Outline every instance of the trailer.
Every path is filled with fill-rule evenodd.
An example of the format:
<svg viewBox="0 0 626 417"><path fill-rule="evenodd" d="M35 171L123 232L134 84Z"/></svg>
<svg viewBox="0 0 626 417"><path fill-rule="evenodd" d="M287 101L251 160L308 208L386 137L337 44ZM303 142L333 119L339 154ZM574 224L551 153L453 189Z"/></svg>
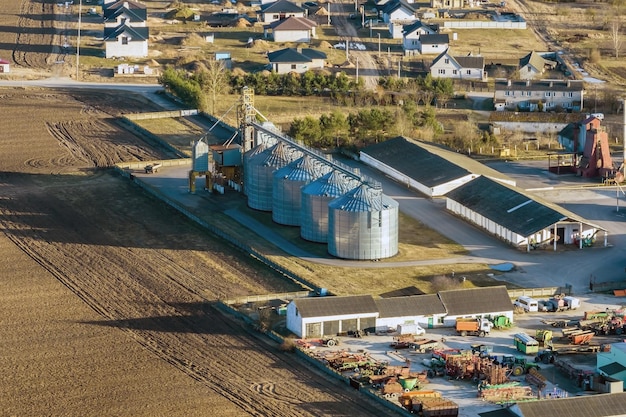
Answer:
<svg viewBox="0 0 626 417"><path fill-rule="evenodd" d="M518 333L514 335L514 345L517 350L528 355L535 354L538 352L539 346L539 342L535 339L525 333Z"/></svg>
<svg viewBox="0 0 626 417"><path fill-rule="evenodd" d="M435 350L439 348L439 343L437 340L427 339L419 339L412 342L410 347L416 351L420 353L424 353Z"/></svg>
<svg viewBox="0 0 626 417"><path fill-rule="evenodd" d="M158 171L162 166L162 164L158 163L154 163L156 164L152 164L145 166L144 170L146 174L148 174L157 173Z"/></svg>

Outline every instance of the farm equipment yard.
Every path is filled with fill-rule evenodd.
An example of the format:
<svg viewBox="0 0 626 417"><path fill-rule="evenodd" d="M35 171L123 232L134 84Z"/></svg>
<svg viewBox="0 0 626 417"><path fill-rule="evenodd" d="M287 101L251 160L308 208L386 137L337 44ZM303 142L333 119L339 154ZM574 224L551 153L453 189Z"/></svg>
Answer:
<svg viewBox="0 0 626 417"><path fill-rule="evenodd" d="M552 313L538 312L515 314L515 323L511 328L494 329L484 337L461 336L454 328L426 329L426 334L416 335L413 339L393 332L351 336L334 337L335 346L323 345L321 340L298 341L299 348L310 356L350 380L352 385L362 390L369 389L374 394L410 411L421 411L423 415L458 416L474 417L489 409L489 403L494 410L509 402L568 397L592 394L586 379L596 373L596 352L609 350L611 344L624 341L617 332L603 332L603 324L612 322L605 315L613 313L621 314L620 307L612 304L617 300L611 296L593 295L593 299L581 297L582 305L579 309ZM528 348L517 346L518 334L527 335L532 342ZM580 334L588 335L584 337L571 336Z"/></svg>

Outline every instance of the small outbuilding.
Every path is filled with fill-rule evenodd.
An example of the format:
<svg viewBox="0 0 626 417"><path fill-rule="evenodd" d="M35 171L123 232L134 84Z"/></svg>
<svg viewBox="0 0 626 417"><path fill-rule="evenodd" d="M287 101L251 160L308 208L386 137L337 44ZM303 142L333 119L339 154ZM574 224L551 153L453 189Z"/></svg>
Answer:
<svg viewBox="0 0 626 417"><path fill-rule="evenodd" d="M6 60L2 59L0 59L0 73L9 73L10 71L10 62Z"/></svg>

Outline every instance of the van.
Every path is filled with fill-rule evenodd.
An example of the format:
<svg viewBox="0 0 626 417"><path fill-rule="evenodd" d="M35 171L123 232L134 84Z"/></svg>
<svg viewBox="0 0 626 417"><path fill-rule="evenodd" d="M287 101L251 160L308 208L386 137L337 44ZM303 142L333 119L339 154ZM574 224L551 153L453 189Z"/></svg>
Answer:
<svg viewBox="0 0 626 417"><path fill-rule="evenodd" d="M538 312L538 301L530 297L526 296L521 296L517 298L518 299L514 302L514 306L523 308L526 312Z"/></svg>

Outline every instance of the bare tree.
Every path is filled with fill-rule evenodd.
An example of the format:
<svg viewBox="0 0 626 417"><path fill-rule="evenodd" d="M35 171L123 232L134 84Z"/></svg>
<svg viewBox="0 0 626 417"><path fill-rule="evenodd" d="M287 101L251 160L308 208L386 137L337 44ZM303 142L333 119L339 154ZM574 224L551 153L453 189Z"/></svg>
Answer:
<svg viewBox="0 0 626 417"><path fill-rule="evenodd" d="M201 72L200 75L201 83L203 91L209 95L211 100L211 113L215 114L215 107L217 99L217 94L227 92L228 83L228 79L225 67L224 61L211 59L206 62L206 69Z"/></svg>
<svg viewBox="0 0 626 417"><path fill-rule="evenodd" d="M622 44L621 33L621 22L618 16L613 19L609 28L609 33L612 44L614 51L615 58L619 58L619 52L621 48Z"/></svg>

